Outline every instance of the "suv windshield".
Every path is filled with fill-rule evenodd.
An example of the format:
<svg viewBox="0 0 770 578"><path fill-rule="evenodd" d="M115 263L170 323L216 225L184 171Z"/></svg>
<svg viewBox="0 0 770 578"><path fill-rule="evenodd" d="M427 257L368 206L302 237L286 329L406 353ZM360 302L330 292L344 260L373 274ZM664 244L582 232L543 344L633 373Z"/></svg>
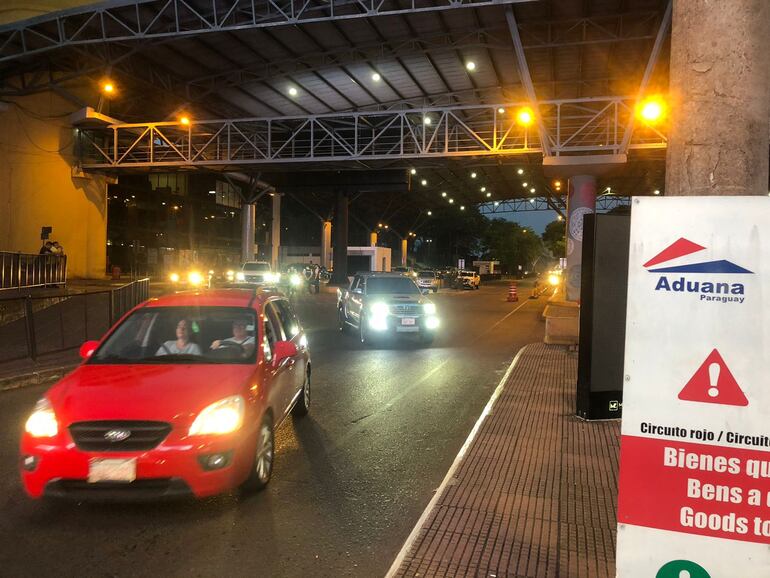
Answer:
<svg viewBox="0 0 770 578"><path fill-rule="evenodd" d="M253 309L233 307L146 307L136 311L125 319L89 359L88 364L181 364L202 363L231 364L254 363L256 354L255 313Z"/></svg>
<svg viewBox="0 0 770 578"><path fill-rule="evenodd" d="M267 263L245 263L243 266L243 271L256 272L266 272L270 271L270 265Z"/></svg>
<svg viewBox="0 0 770 578"><path fill-rule="evenodd" d="M366 290L367 294L391 294L395 293L404 294L409 294L420 293L419 289L411 279L406 277L369 277L366 282Z"/></svg>
<svg viewBox="0 0 770 578"><path fill-rule="evenodd" d="M423 271L419 273L419 277L422 278L434 278L436 274L432 271Z"/></svg>

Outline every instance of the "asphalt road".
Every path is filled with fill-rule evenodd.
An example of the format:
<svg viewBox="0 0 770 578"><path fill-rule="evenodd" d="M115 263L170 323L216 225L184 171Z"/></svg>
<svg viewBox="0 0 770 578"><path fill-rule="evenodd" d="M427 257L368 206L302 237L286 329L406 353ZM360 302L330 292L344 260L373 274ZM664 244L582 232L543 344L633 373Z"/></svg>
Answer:
<svg viewBox="0 0 770 578"><path fill-rule="evenodd" d="M355 338L336 333L334 295L302 296L296 306L309 334L313 365L313 404L309 417L286 423L277 433L277 453L273 479L266 492L246 498L226 495L198 502L128 505L45 503L26 499L17 472L19 432L43 386L0 392L0 576L72 576L383 576L449 467L509 363L521 346L542 339L544 299L506 303L506 286L492 284L477 291L441 291L435 298L443 322L442 333L429 349L413 343L366 349Z"/></svg>

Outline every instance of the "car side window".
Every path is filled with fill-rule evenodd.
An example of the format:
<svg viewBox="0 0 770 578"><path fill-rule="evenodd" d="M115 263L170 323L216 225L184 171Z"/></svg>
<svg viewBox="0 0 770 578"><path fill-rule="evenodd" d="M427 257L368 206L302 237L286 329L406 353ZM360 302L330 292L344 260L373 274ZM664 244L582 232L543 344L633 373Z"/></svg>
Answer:
<svg viewBox="0 0 770 578"><path fill-rule="evenodd" d="M361 279L359 276L355 276L351 284L351 292L357 292L360 288L361 283Z"/></svg>
<svg viewBox="0 0 770 578"><path fill-rule="evenodd" d="M268 303L264 309L264 328L262 348L265 358L268 362L272 360L275 343L282 340L282 336L281 332L280 323L274 310L272 304Z"/></svg>
<svg viewBox="0 0 770 578"><path fill-rule="evenodd" d="M287 300L282 299L272 302L282 327L287 340L291 339L299 333L299 322L290 305Z"/></svg>

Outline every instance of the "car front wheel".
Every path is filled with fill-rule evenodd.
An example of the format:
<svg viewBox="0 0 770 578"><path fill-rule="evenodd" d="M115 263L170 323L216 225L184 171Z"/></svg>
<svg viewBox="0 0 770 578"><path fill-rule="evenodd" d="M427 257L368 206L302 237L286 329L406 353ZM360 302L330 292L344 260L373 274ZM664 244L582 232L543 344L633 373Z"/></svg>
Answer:
<svg viewBox="0 0 770 578"><path fill-rule="evenodd" d="M368 345L372 342L368 326L368 321L362 314L359 319L359 324L360 340L362 344Z"/></svg>
<svg viewBox="0 0 770 578"><path fill-rule="evenodd" d="M241 488L247 492L255 492L263 490L270 481L272 474L274 455L275 450L274 445L274 438L273 421L270 415L266 414L263 419L258 434L254 461L249 476L243 484Z"/></svg>

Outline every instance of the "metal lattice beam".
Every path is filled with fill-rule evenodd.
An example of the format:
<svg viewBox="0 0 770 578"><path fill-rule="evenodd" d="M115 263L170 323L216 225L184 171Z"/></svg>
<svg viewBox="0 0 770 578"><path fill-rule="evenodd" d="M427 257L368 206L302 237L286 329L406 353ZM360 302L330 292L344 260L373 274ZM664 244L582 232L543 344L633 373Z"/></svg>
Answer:
<svg viewBox="0 0 770 578"><path fill-rule="evenodd" d="M536 132L516 124L514 111L524 103L509 104L473 105L406 110L340 113L284 117L213 120L195 120L186 125L170 122L120 124L100 129L83 129L79 132L82 167L86 169L110 169L149 167L223 167L243 165L281 165L301 163L380 161L422 158L475 157L543 153ZM538 105L553 155L616 155L621 147L622 129L632 111L630 97L603 97L570 100L542 101ZM629 149L661 149L666 147L666 136L653 129L641 126L634 134Z"/></svg>
<svg viewBox="0 0 770 578"><path fill-rule="evenodd" d="M406 3L395 0L329 0L319 3L312 3L307 0L227 0L216 2L201 0L115 0L108 2L75 8L0 26L0 63L70 45L97 44L107 42L201 35L207 33L262 28L318 22L368 18L384 15L407 14L529 2L534 0L410 0Z"/></svg>
<svg viewBox="0 0 770 578"><path fill-rule="evenodd" d="M535 197L528 199L515 199L479 204L479 212L483 215L492 216L518 212L541 211L554 211L553 207L549 204L548 199L544 197ZM629 206L631 201L631 197L611 195L608 195L597 198L596 203L596 211L608 211L620 206Z"/></svg>

